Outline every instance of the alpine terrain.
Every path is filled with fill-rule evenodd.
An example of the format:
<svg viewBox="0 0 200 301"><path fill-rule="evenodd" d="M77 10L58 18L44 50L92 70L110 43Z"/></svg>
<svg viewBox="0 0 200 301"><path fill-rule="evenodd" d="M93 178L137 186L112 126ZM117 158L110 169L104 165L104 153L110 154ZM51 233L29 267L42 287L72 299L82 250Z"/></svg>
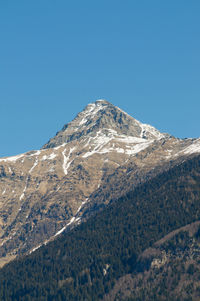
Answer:
<svg viewBox="0 0 200 301"><path fill-rule="evenodd" d="M118 108L105 100L99 100L86 106L84 110L78 114L74 120L67 124L39 150L32 151L12 157L0 158L0 262L1 266L19 255L31 253L48 242L58 237L61 233L72 229L106 206L125 194L130 190L177 165L182 163L200 152L200 139L179 139L165 133L161 133L152 126L141 123ZM130 281L137 283L137 279Z"/></svg>
<svg viewBox="0 0 200 301"><path fill-rule="evenodd" d="M29 300L34 301L98 301L102 300L109 301L133 300L142 301L173 301L200 300L200 222L200 208L199 204L200 196L200 155L196 154L189 158L160 173L144 183L130 190L124 195L107 206L101 211L97 212L85 221L75 227L70 231L65 231L55 239L28 255L20 256L0 269L0 301L12 301L16 300L25 301Z"/></svg>

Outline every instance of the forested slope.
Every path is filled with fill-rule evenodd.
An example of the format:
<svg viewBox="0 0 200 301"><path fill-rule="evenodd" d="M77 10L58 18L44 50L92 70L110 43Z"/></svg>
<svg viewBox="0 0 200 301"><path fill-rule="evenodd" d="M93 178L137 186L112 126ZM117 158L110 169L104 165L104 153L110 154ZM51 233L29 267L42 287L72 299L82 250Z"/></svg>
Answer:
<svg viewBox="0 0 200 301"><path fill-rule="evenodd" d="M62 236L28 256L19 259L10 263L0 270L0 300L100 300L113 286L116 279L128 273L133 273L138 265L137 259L144 250L173 230L200 219L200 156L196 156L143 184L119 199L104 210L70 232Z"/></svg>
<svg viewBox="0 0 200 301"><path fill-rule="evenodd" d="M104 301L144 301L162 301L190 301L200 301L200 246L200 221L198 221L180 228L172 232L158 241L151 247L145 250L139 257L133 273L129 273L119 278L116 282L113 289L104 297Z"/></svg>

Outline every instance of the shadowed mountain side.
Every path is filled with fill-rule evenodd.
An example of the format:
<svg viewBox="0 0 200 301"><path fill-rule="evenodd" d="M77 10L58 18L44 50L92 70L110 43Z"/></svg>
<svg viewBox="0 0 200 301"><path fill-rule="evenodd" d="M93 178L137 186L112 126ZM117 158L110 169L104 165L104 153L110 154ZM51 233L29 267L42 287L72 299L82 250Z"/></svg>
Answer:
<svg viewBox="0 0 200 301"><path fill-rule="evenodd" d="M198 301L200 298L200 286L199 282L200 276L200 221L199 221L178 229L170 233L166 236L152 245L152 247L145 250L139 257L136 264L135 270L132 274L128 274L122 277L117 280L113 289L104 297L103 301L118 301L122 300L129 301L134 301L171 300L194 300Z"/></svg>

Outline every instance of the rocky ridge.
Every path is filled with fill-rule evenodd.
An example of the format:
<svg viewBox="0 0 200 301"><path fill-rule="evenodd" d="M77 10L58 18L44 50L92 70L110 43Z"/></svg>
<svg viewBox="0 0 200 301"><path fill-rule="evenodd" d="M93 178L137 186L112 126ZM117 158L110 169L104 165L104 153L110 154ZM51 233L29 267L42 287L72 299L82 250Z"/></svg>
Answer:
<svg viewBox="0 0 200 301"><path fill-rule="evenodd" d="M94 103L90 104L71 122L46 143L41 150L33 151L16 156L0 159L0 256L2 265L19 254L31 252L50 239L52 239L68 228L81 222L84 216L88 218L94 209L95 199L98 199L98 203L104 205L108 204L110 200L125 192L132 185L136 185L168 167L173 162L179 161L200 151L200 139L178 139L167 134L161 133L152 126L141 123L118 108L104 100L99 100ZM87 212L87 216L83 213Z"/></svg>

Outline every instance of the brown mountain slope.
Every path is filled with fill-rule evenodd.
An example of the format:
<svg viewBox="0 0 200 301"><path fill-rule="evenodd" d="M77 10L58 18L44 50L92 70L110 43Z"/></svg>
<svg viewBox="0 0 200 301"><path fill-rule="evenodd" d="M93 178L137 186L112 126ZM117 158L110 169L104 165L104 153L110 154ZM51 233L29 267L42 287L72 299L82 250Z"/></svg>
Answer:
<svg viewBox="0 0 200 301"><path fill-rule="evenodd" d="M189 139L181 140L159 132L154 127L141 123L108 102L101 100L88 105L73 121L63 127L41 150L33 151L13 157L0 159L0 263L4 264L8 260L19 254L30 252L40 245L53 238L66 229L80 222L83 215L88 218L93 211L93 204L107 204L111 199L119 196L129 189L130 181L136 185L168 167L175 160L181 160L190 155L200 151L200 139Z"/></svg>

